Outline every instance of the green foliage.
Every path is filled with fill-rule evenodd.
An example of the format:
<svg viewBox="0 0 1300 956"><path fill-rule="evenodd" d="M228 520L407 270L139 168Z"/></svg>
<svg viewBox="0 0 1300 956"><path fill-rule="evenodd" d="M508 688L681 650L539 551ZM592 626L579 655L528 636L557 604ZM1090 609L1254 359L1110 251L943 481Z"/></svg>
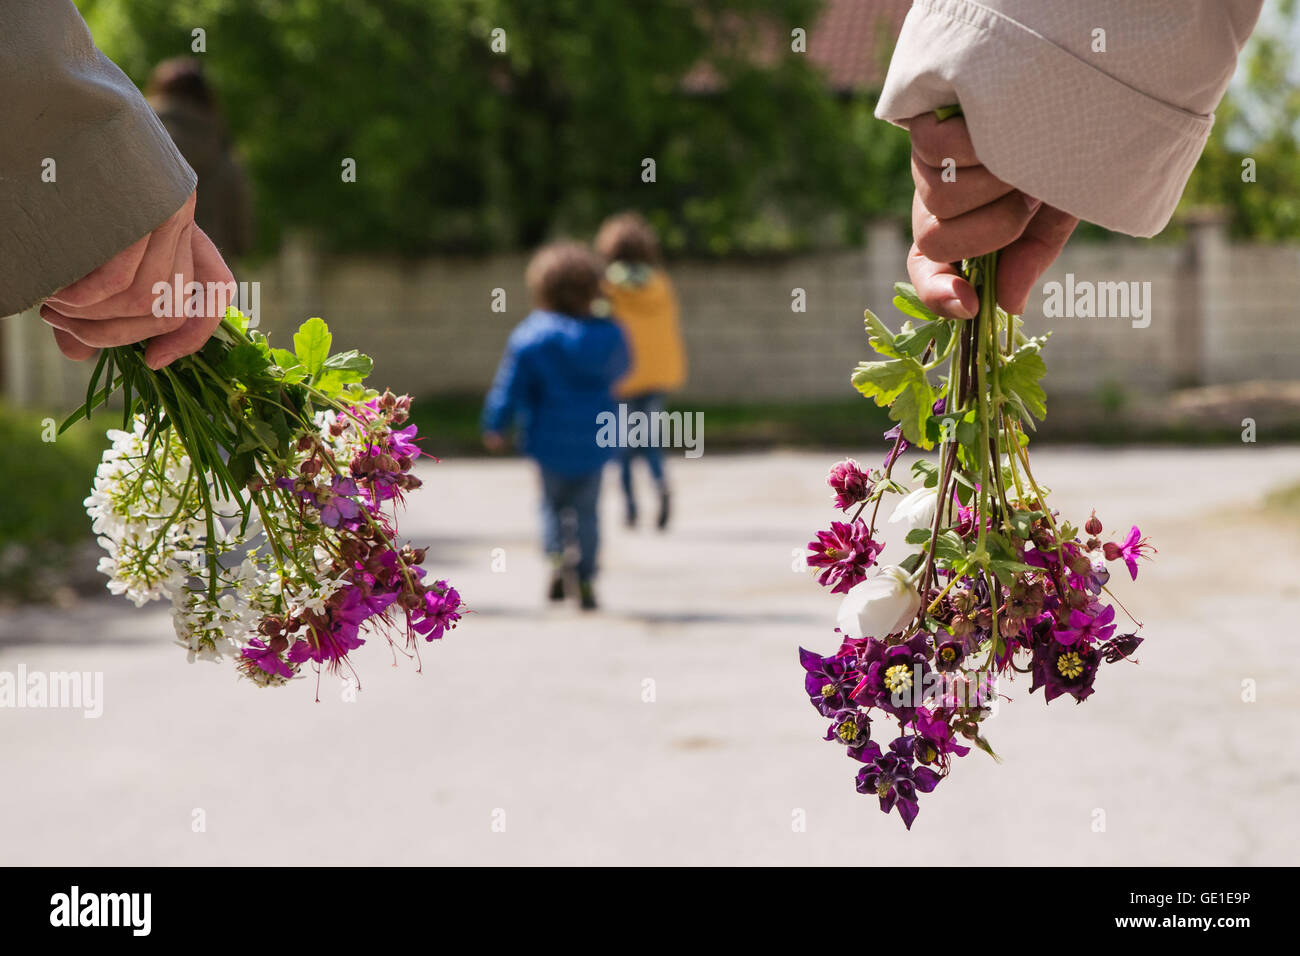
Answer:
<svg viewBox="0 0 1300 956"><path fill-rule="evenodd" d="M276 0L79 0L100 47L140 83L159 59L189 54L194 25L206 30L205 64L255 182L260 238L268 249L284 226L313 229L328 247L415 255L438 251L472 252L529 246L556 232L586 233L613 210L638 207L661 230L667 249L719 255L777 250L858 238L861 222L886 213L905 215L910 189L907 134L872 118L870 98L836 96L804 55L789 53L789 30L814 22L817 0L668 0L655 4L591 3L584 0ZM716 82L709 92L687 92L682 82L705 65ZM342 182L341 162L356 159L356 182ZM656 182L642 182L642 161L656 159ZM504 30L505 52L492 51L493 30Z"/></svg>
<svg viewBox="0 0 1300 956"><path fill-rule="evenodd" d="M92 540L82 502L89 493L99 456L102 436L88 432L60 436L54 441L46 441L53 431L53 420L34 412L13 410L0 404L0 483L6 490L6 501L0 508L0 601L41 599L57 587L78 545Z"/></svg>
<svg viewBox="0 0 1300 956"><path fill-rule="evenodd" d="M1237 79L1216 111L1216 121L1206 147L1184 193L1181 209L1216 205L1229 211L1234 235L1268 241L1300 238L1300 72L1293 50L1300 37L1300 7L1295 0L1284 0L1268 6L1239 63ZM1253 161L1254 182L1244 180L1246 160Z"/></svg>

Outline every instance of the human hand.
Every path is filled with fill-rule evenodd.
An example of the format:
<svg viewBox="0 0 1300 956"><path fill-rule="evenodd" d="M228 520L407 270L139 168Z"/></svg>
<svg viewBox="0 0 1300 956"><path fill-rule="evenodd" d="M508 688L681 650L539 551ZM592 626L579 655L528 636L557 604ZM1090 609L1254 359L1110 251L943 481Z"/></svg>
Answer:
<svg viewBox="0 0 1300 956"><path fill-rule="evenodd" d="M907 121L912 143L912 169L915 186L912 219L914 241L907 259L908 273L920 299L937 314L952 318L971 318L979 311L979 298L972 286L960 275L959 261L999 250L997 276L998 304L1009 313L1022 314L1036 281L1060 253L1079 219L1026 195L995 177L977 159L964 117L957 116L941 121L929 112ZM949 167L949 181L944 181L945 161Z"/></svg>
<svg viewBox="0 0 1300 956"><path fill-rule="evenodd" d="M220 323L223 314L195 316L160 316L155 313L155 283L198 282L207 290L211 283L233 283L233 276L213 243L194 222L195 193L191 194L179 210L164 223L90 273L51 295L40 309L41 317L52 326L60 352L72 360L85 360L95 355L98 349L148 340L145 362L155 370L201 348Z"/></svg>
<svg viewBox="0 0 1300 956"><path fill-rule="evenodd" d="M498 453L502 451L506 448L506 440L500 433L492 432L484 432L482 436L482 440L485 447L489 452Z"/></svg>

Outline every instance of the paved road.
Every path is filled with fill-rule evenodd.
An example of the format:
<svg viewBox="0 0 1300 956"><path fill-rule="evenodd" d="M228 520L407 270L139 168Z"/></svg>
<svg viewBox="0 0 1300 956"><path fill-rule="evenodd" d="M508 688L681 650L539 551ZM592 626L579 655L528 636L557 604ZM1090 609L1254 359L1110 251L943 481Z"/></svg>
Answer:
<svg viewBox="0 0 1300 956"><path fill-rule="evenodd" d="M1300 479L1300 450L1251 447L1214 451L1041 451L1035 469L1065 511L1081 521L1094 504L1110 529L1138 522L1162 550L1137 585L1121 580L1118 594L1147 625L1140 666L1104 670L1097 695L1082 707L1063 699L1047 708L1020 683L989 731L1005 762L974 753L927 799L912 833L853 791L854 764L821 738L824 724L805 702L795 646L831 649L834 602L792 564L792 554L829 515L822 478L833 455L710 456L674 463L679 521L668 536L617 528L614 495L606 496L608 538L600 615L542 607L543 568L535 552L533 476L519 462L448 462L428 468L406 524L413 538L437 541L432 555L476 609L460 630L425 652L422 675L374 642L354 655L365 687L353 703L327 682L316 705L311 682L268 691L238 682L223 665L186 664L163 613L108 601L0 616L0 669L103 671L105 712L96 720L66 710L0 710L0 864L452 863L1031 864L1273 864L1298 862L1297 693L1285 669L1296 661L1300 522L1266 514L1257 506L1265 490ZM1258 702L1242 702L1242 680L1256 681Z"/></svg>

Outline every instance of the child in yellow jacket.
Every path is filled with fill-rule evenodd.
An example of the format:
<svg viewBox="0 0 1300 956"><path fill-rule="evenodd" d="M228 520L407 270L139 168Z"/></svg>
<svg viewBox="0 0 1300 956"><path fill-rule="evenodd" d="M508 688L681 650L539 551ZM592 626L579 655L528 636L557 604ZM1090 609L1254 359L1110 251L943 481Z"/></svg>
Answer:
<svg viewBox="0 0 1300 956"><path fill-rule="evenodd" d="M607 264L603 289L614 317L623 329L632 356L629 371L615 386L615 400L626 405L628 415L639 411L650 417L663 410L665 395L683 384L686 374L686 355L680 329L679 308L674 288L662 267L658 240L651 226L636 213L622 213L605 220L596 236L595 249ZM636 457L644 455L659 494L658 528L665 528L669 520L669 495L661 447L655 442L644 447L624 447L619 455L628 526L637 524L637 508L632 479L632 462Z"/></svg>

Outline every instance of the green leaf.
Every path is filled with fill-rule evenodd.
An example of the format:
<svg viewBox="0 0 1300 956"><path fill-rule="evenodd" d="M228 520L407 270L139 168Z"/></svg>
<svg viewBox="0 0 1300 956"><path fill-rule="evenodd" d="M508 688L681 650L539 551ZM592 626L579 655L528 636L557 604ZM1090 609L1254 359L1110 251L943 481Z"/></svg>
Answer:
<svg viewBox="0 0 1300 956"><path fill-rule="evenodd" d="M869 344L877 352L885 357L896 359L906 357L894 346L895 336L877 315L867 309L864 313L864 321L869 337Z"/></svg>
<svg viewBox="0 0 1300 956"><path fill-rule="evenodd" d="M362 376L357 372L335 369L330 369L324 371L317 380L314 387L328 398L341 398L347 385L359 384Z"/></svg>
<svg viewBox="0 0 1300 956"><path fill-rule="evenodd" d="M904 436L913 444L924 449L929 449L935 446L926 433L927 423L932 414L932 407L935 400L933 391L921 370L919 377L911 378L904 389L895 397L889 407L889 417L901 425Z"/></svg>
<svg viewBox="0 0 1300 956"><path fill-rule="evenodd" d="M264 375L272 363L265 346L252 343L241 343L230 350L221 362L220 370L231 378L246 384Z"/></svg>
<svg viewBox="0 0 1300 956"><path fill-rule="evenodd" d="M921 321L932 322L941 318L925 306L911 284L899 282L894 285L895 295L893 303L897 309L905 314Z"/></svg>
<svg viewBox="0 0 1300 956"><path fill-rule="evenodd" d="M866 397L874 399L879 406L886 407L906 388L920 370L920 366L912 360L896 360L886 362L868 362L860 363L852 376L852 384Z"/></svg>
<svg viewBox="0 0 1300 956"><path fill-rule="evenodd" d="M361 381L370 374L373 368L373 360L367 356L354 349L329 356L324 363L323 368L327 370L337 370L356 374L360 377L349 381Z"/></svg>
<svg viewBox="0 0 1300 956"><path fill-rule="evenodd" d="M328 357L332 340L332 336L326 323L318 317L313 317L303 323L293 337L294 347L298 361L306 370L308 375L313 379L320 374Z"/></svg>
<svg viewBox="0 0 1300 956"><path fill-rule="evenodd" d="M1035 418L1042 420L1046 414L1046 394L1039 382L1046 372L1046 366L1040 354L1042 340L1034 339L1019 348L998 372L998 383L1007 400L1016 403Z"/></svg>

